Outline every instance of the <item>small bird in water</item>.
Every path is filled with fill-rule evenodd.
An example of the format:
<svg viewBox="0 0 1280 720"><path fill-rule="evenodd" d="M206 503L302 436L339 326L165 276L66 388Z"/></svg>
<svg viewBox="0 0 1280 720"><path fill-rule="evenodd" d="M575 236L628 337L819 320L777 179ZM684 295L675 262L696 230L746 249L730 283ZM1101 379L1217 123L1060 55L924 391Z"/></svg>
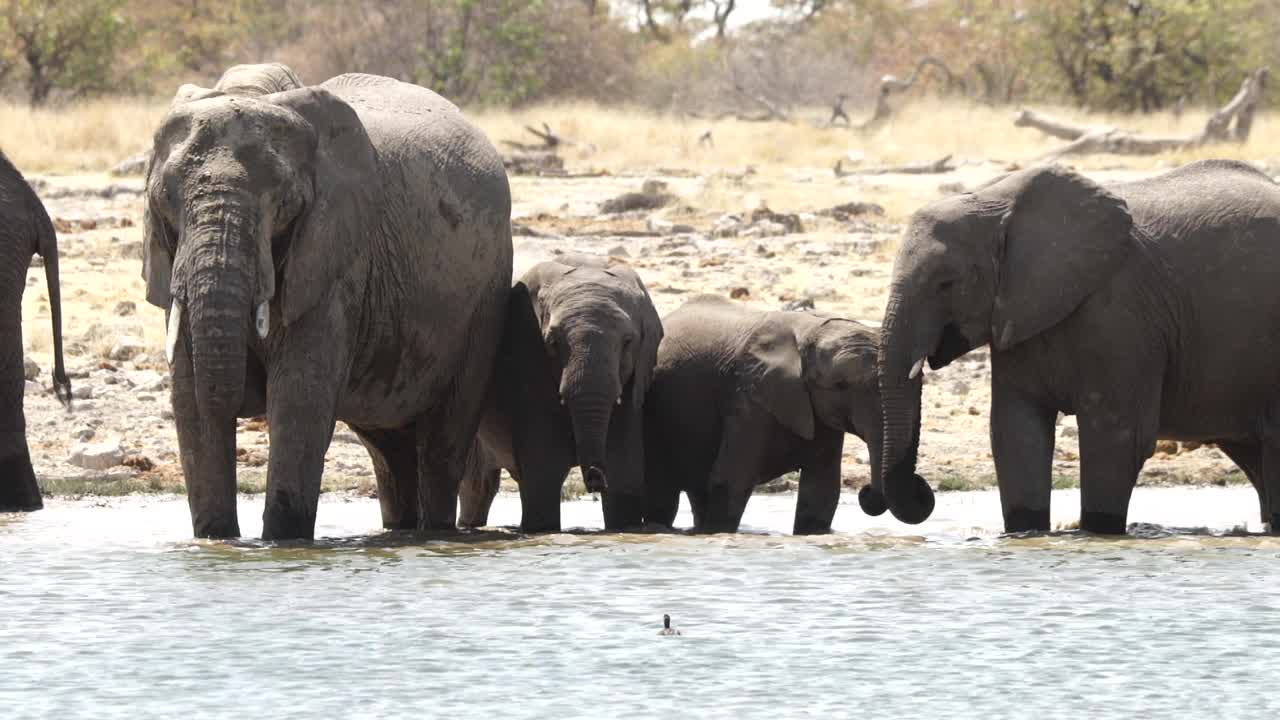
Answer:
<svg viewBox="0 0 1280 720"><path fill-rule="evenodd" d="M677 629L671 627L671 621L669 615L665 614L663 616L663 629L657 633L661 636L680 636L681 632Z"/></svg>

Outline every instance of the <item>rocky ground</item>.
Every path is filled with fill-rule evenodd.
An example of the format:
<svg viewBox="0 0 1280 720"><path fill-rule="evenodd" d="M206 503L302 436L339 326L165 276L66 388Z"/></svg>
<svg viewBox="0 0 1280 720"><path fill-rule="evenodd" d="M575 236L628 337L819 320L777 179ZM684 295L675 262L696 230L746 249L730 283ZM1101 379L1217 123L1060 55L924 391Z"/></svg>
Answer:
<svg viewBox="0 0 1280 720"><path fill-rule="evenodd" d="M661 313L666 314L696 293L720 293L763 308L812 307L878 325L895 249L907 212L921 202L969 187L1006 168L996 163L969 162L946 174L836 178L830 170L792 171L783 176L759 177L751 168L700 176L672 171L560 177L513 176L516 273L560 252L604 253L624 258L640 270ZM30 272L24 302L24 333L28 357L27 414L29 440L38 475L48 493L76 495L182 491L165 360L163 311L145 304L141 277L141 179L98 176L31 178L59 229L67 363L76 393L73 411L64 411L52 396L48 298L38 257ZM982 349L925 378L921 472L943 490L988 486L993 482L987 419L990 398L988 353ZM1144 471L1141 483L1239 483L1245 479L1217 449L1164 443ZM340 423L327 457L325 487L371 494L374 487L370 460L354 435ZM238 431L239 481L243 491L259 491L264 486L268 440L261 420L242 420ZM1077 448L1074 418L1060 419L1054 481L1063 487L1077 482ZM848 439L844 469L847 486L858 486L867 481L866 448L857 438ZM1100 179L1131 178L1136 172L1119 169L1089 173Z"/></svg>

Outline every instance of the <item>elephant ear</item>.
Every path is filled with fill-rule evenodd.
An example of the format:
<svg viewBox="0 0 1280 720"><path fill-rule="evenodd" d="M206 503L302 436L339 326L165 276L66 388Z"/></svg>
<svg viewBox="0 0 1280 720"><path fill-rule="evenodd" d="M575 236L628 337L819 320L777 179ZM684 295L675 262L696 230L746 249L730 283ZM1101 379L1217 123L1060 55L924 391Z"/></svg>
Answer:
<svg viewBox="0 0 1280 720"><path fill-rule="evenodd" d="M803 377L803 364L799 346L793 331L783 323L767 318L752 334L744 349L744 355L748 385L744 390L786 427L806 440L813 439L815 427L812 406Z"/></svg>
<svg viewBox="0 0 1280 720"><path fill-rule="evenodd" d="M375 151L361 121L351 106L323 88L308 87L265 96L265 100L290 109L307 121L314 131L316 142L314 157L310 168L312 191L311 197L294 223L294 231L284 260L282 304L283 323L287 326L330 295L335 286L351 268L368 236L376 230L372 216L373 200L379 191Z"/></svg>
<svg viewBox="0 0 1280 720"><path fill-rule="evenodd" d="M1051 166L1015 173L985 188L977 197L1002 197L1008 199L1000 221L1002 237L996 294L992 316L992 345L998 350L1006 350L1058 324L1071 314L1087 297L1105 285L1128 258L1135 245L1132 217L1124 201L1091 181L1062 167Z"/></svg>
<svg viewBox="0 0 1280 720"><path fill-rule="evenodd" d="M149 303L160 308L168 309L172 304L171 290L174 243L162 219L151 205L149 192L144 211L143 276L146 284L146 298ZM148 178L152 172L149 166Z"/></svg>
<svg viewBox="0 0 1280 720"><path fill-rule="evenodd" d="M635 341L636 360L633 366L632 395L632 406L637 408L642 407L653 377L659 347L664 334L661 319L643 283L637 275L636 282L640 290L643 301L638 312L639 335Z"/></svg>

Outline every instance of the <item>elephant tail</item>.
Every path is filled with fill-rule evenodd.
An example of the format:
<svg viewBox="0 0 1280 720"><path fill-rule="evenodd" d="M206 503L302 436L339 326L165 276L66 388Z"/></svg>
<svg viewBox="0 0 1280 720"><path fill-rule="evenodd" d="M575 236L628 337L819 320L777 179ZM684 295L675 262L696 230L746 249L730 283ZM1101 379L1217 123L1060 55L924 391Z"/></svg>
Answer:
<svg viewBox="0 0 1280 720"><path fill-rule="evenodd" d="M51 316L54 356L53 385L55 394L63 405L70 410L71 404L71 384L67 375L64 362L58 245L55 229L44 206L36 199L36 225L39 239L38 250L44 262Z"/></svg>

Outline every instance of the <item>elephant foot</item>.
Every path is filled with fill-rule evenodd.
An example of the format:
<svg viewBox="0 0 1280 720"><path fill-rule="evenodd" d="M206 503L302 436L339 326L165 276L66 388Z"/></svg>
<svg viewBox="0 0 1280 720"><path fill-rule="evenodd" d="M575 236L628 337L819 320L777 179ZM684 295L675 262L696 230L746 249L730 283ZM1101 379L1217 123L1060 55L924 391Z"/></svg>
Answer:
<svg viewBox="0 0 1280 720"><path fill-rule="evenodd" d="M193 521L193 535L198 538L207 539L227 539L240 537L240 533L237 516L233 515L206 520L202 519Z"/></svg>
<svg viewBox="0 0 1280 720"><path fill-rule="evenodd" d="M278 494L273 497L269 497L264 511L262 540L290 540L295 539L310 540L314 539L314 530L315 518L313 513L306 512L291 498L282 494Z"/></svg>
<svg viewBox="0 0 1280 720"><path fill-rule="evenodd" d="M1268 534L1273 535L1280 535L1280 513L1271 513L1267 529Z"/></svg>
<svg viewBox="0 0 1280 720"><path fill-rule="evenodd" d="M0 512L25 512L38 510L44 507L38 484L27 452L25 448L21 453L10 456L0 461Z"/></svg>
<svg viewBox="0 0 1280 720"><path fill-rule="evenodd" d="M632 528L638 528L644 525L645 500L643 496L623 495L612 493L606 490L603 498L605 530L616 531Z"/></svg>
<svg viewBox="0 0 1280 720"><path fill-rule="evenodd" d="M830 526L812 521L797 521L794 526L793 531L793 535L816 535L829 534L832 532Z"/></svg>
<svg viewBox="0 0 1280 720"><path fill-rule="evenodd" d="M1041 510L1034 510L1026 508L1014 508L1004 513L1005 533L1034 532L1047 532L1050 528L1050 512L1048 508Z"/></svg>
<svg viewBox="0 0 1280 720"><path fill-rule="evenodd" d="M1125 535L1127 530L1127 521L1125 516L1113 513L1097 512L1084 512L1081 517L1080 524L1080 529L1089 533L1108 535Z"/></svg>

